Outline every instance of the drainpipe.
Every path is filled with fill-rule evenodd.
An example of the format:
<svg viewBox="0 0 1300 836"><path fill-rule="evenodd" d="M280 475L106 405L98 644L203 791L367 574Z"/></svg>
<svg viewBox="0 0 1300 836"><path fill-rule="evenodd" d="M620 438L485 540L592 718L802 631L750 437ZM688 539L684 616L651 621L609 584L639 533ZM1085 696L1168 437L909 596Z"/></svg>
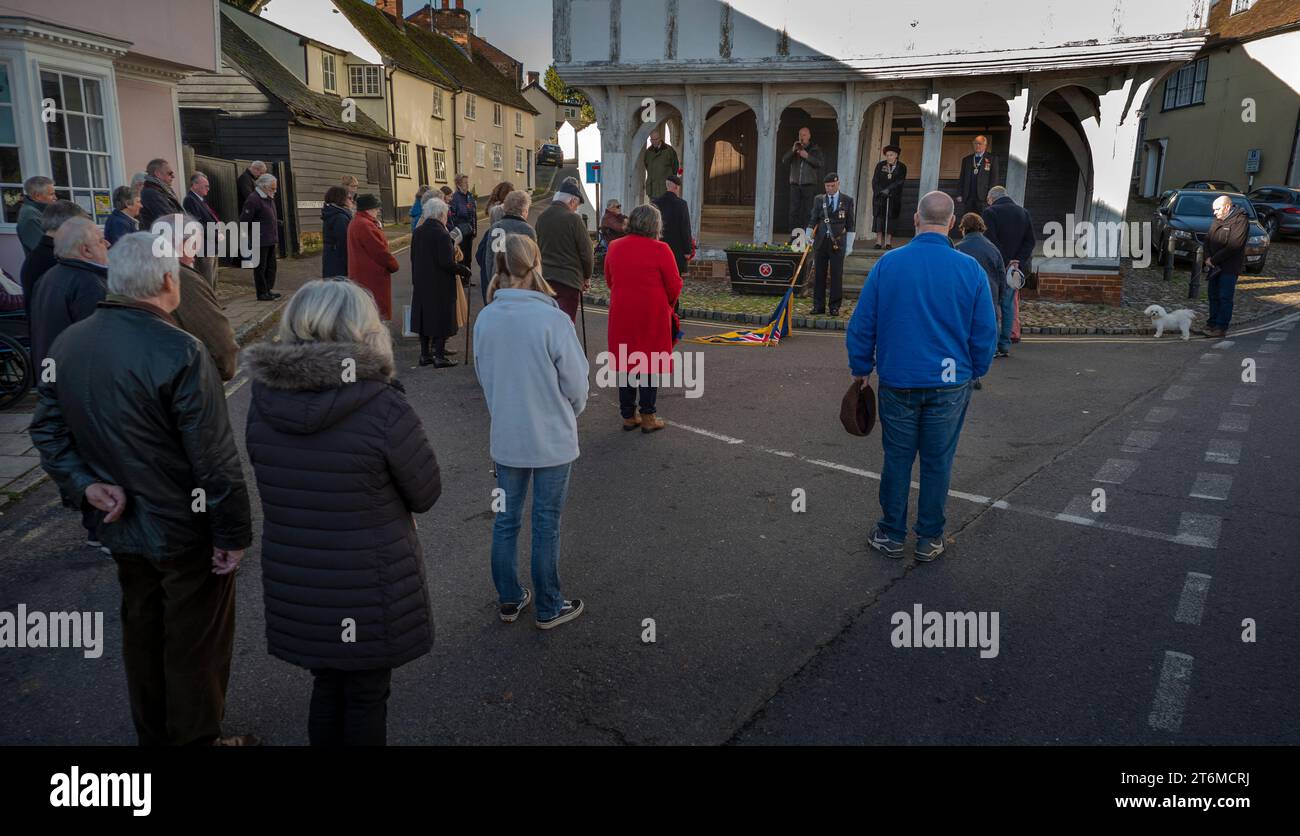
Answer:
<svg viewBox="0 0 1300 836"><path fill-rule="evenodd" d="M455 188L455 178L460 174L460 163L458 155L458 108L457 103L458 91L453 91L452 99L453 119L452 153L453 161L453 169L450 173L451 181L453 189Z"/></svg>
<svg viewBox="0 0 1300 836"><path fill-rule="evenodd" d="M398 205L395 158L400 145L400 140L397 135L395 117L395 98L393 77L395 73L395 65L389 58L385 57L383 63L386 70L386 76L390 114L389 118L390 130L395 143L390 159L390 179L394 200L394 216L392 220L397 221ZM382 193L381 195L381 208L382 206Z"/></svg>

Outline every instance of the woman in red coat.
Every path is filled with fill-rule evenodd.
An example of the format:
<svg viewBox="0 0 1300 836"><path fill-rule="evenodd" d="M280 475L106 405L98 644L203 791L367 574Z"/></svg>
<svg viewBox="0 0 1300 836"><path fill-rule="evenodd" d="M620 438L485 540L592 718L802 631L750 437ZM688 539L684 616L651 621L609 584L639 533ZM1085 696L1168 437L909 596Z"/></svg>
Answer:
<svg viewBox="0 0 1300 836"><path fill-rule="evenodd" d="M674 306L683 286L672 250L658 238L662 229L662 216L655 206L647 204L634 209L627 221L627 235L610 244L604 263L605 280L610 292L608 331L609 349L615 368L620 374L619 399L624 431L640 428L644 434L664 428L664 422L655 415L657 388L653 383L656 376L670 374L672 370L671 354L674 341Z"/></svg>
<svg viewBox="0 0 1300 836"><path fill-rule="evenodd" d="M399 264L388 248L387 240L379 224L380 200L372 194L362 194L356 199L357 213L349 224L347 236L348 278L365 288L373 295L383 321L392 320L392 305L391 274L399 270Z"/></svg>

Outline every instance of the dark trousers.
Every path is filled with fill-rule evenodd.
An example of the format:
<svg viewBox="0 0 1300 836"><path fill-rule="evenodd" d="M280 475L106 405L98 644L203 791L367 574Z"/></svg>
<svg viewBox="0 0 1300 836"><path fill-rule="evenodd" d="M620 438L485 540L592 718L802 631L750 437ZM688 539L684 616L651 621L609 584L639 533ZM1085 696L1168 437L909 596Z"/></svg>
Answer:
<svg viewBox="0 0 1300 836"><path fill-rule="evenodd" d="M628 385L619 387L620 414L624 418L632 418L636 413L639 405L639 411L643 414L654 414L656 410L657 388L653 386L636 386Z"/></svg>
<svg viewBox="0 0 1300 836"><path fill-rule="evenodd" d="M814 295L814 309L822 309L825 301L828 276L830 284L830 309L837 309L841 306L844 259L844 247L833 250L829 240L824 240L815 250Z"/></svg>
<svg viewBox="0 0 1300 836"><path fill-rule="evenodd" d="M114 553L122 594L123 651L132 716L141 746L206 744L220 736L231 662L235 624L235 575L213 575L211 546L157 562L141 555Z"/></svg>
<svg viewBox="0 0 1300 836"><path fill-rule="evenodd" d="M386 746L386 721L392 669L345 671L330 669L313 669L314 682L309 711L309 742L313 746Z"/></svg>
<svg viewBox="0 0 1300 836"><path fill-rule="evenodd" d="M445 350L447 338L443 337L422 337L420 338L421 352L422 356L427 357L432 356L440 358L445 357Z"/></svg>
<svg viewBox="0 0 1300 836"><path fill-rule="evenodd" d="M462 264L469 266L473 266L473 257L474 253L473 244L476 236L470 235L463 238L460 243L460 247L462 255ZM470 280L466 278L465 282L468 284Z"/></svg>
<svg viewBox="0 0 1300 836"><path fill-rule="evenodd" d="M257 296L264 297L271 293L275 284L277 269L277 250L276 245L260 247L258 263L254 268L254 278Z"/></svg>
<svg viewBox="0 0 1300 836"><path fill-rule="evenodd" d="M803 185L789 184L789 224L791 230L802 229L810 226L810 222L814 199L822 189L816 184L807 184Z"/></svg>
<svg viewBox="0 0 1300 836"><path fill-rule="evenodd" d="M581 301L581 291L576 288L553 281L550 285L556 294L555 299L558 305L570 318L576 324Z"/></svg>
<svg viewBox="0 0 1300 836"><path fill-rule="evenodd" d="M1208 278L1207 288L1208 305L1209 309L1207 323L1209 327L1225 330L1229 327L1232 318L1235 289L1239 276L1226 274L1221 271Z"/></svg>

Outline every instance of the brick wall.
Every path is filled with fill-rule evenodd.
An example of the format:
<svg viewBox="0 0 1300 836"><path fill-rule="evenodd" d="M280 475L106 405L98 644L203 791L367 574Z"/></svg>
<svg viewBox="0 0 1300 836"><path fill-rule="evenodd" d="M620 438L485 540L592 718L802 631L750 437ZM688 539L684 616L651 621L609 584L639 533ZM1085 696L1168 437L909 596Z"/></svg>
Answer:
<svg viewBox="0 0 1300 836"><path fill-rule="evenodd" d="M1118 273L1114 274L1083 274L1040 273L1038 274L1037 289L1033 291L1027 289L1021 293L1027 298L1035 298L1108 305L1119 307L1122 301L1122 275Z"/></svg>
<svg viewBox="0 0 1300 836"><path fill-rule="evenodd" d="M729 275L727 260L719 261L693 261L688 263L688 279L695 280L726 280Z"/></svg>

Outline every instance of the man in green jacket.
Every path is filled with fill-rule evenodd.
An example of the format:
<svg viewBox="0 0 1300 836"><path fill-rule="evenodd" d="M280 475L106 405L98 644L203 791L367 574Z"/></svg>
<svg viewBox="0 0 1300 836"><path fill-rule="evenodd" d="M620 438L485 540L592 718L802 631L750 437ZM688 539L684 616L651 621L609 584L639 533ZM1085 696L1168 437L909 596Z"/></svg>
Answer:
<svg viewBox="0 0 1300 836"><path fill-rule="evenodd" d="M43 234L42 227L42 220L45 207L56 200L54 181L47 177L37 175L27 178L24 184L24 196L17 220L17 233L26 257L38 245Z"/></svg>
<svg viewBox="0 0 1300 836"><path fill-rule="evenodd" d="M665 180L670 176L677 175L679 170L679 159L676 151L664 142L661 129L657 128L650 134L651 145L644 151L644 165L646 173L645 189L648 200L653 200L661 196L666 190Z"/></svg>
<svg viewBox="0 0 1300 836"><path fill-rule="evenodd" d="M557 304L575 323L583 291L588 289L594 266L593 246L584 217L576 211L584 201L582 185L574 178L570 177L565 179L554 195L552 204L539 216L535 225L542 263L543 275L555 291Z"/></svg>

